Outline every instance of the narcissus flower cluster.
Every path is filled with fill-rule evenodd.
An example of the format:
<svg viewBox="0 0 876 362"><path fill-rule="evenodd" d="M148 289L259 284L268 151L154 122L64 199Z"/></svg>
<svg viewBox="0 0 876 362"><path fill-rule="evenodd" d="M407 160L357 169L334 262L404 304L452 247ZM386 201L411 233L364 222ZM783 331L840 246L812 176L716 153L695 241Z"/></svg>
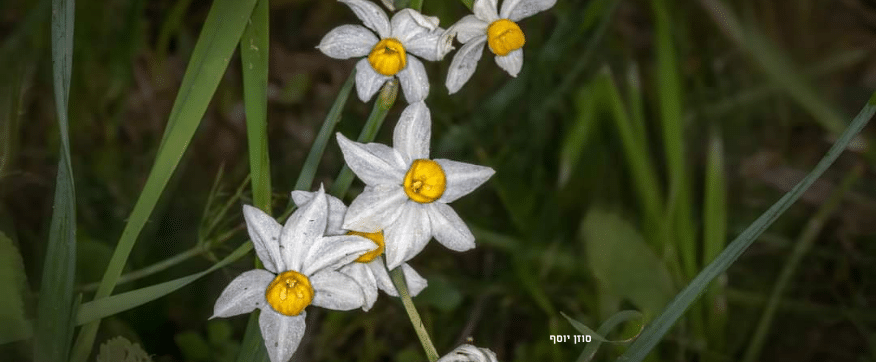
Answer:
<svg viewBox="0 0 876 362"><path fill-rule="evenodd" d="M357 95L365 103L382 87L396 77L408 103L394 128L391 147L380 143L361 143L352 141L339 132L336 137L347 165L366 186L348 207L339 199L326 194L321 186L317 192L294 191L291 196L298 208L283 225L256 208L244 206L244 215L251 240L264 268L248 271L235 278L220 295L215 305L213 317L227 317L261 309L260 326L271 362L287 362L296 350L304 334L306 310L310 305L334 310L371 309L378 298L378 289L392 296L400 295L388 274L399 267L410 295L415 296L427 287L427 281L407 263L421 252L432 238L448 249L460 252L475 248L475 238L464 221L449 204L470 193L490 179L495 172L493 168L440 158L430 158L431 113L425 102L429 92L429 80L422 60L441 61L453 48L454 38L463 44L452 60L445 84L451 94L456 92L470 79L486 45L494 54L496 63L511 76L517 76L522 67L525 36L517 21L552 7L556 0L504 0L500 11L496 0L475 0L472 13L446 29L439 27L439 19L411 9L400 9L390 17L377 5L366 0L338 0L349 7L362 24L348 24L332 29L316 47L327 56L338 59L361 58L355 65ZM498 361L493 351L465 344L445 356L438 361Z"/></svg>

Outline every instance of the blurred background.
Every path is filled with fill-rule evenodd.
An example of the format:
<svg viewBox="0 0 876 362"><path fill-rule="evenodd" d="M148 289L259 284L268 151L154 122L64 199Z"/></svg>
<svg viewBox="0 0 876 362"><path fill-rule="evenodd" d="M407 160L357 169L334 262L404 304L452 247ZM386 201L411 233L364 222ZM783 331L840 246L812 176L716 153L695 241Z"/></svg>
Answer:
<svg viewBox="0 0 876 362"><path fill-rule="evenodd" d="M810 171L876 88L876 0L731 1L559 0L554 8L519 22L526 36L523 71L512 79L485 53L473 78L456 95L448 96L444 83L450 60L425 64L432 83L428 102L433 116L432 156L488 165L498 172L487 184L452 205L477 236L477 249L456 254L433 242L411 263L430 283L415 300L440 355L467 341L494 350L501 361L576 361L584 345L552 342L549 336L579 334L560 312L595 329L619 311L635 309L649 321L736 236ZM876 204L872 129L865 129L834 166L703 294L648 358L656 361L876 361ZM90 301L152 165L185 69L211 2L186 0L77 0L69 109L72 161L77 196L77 291ZM34 318L51 214L59 145L52 91L49 1L4 0L0 10L0 229L5 237L0 246L0 322L14 329ZM116 294L202 271L248 240L239 206L252 203L239 55L234 56L199 129L133 250ZM270 56L268 122L275 216L283 211L314 136L356 60L332 60L314 48L332 27L359 22L347 7L335 1L274 0L270 1ZM251 255L161 299L103 320L96 344L120 335L140 345L155 361L234 361L248 318L244 316L208 321L216 298L231 279L254 265ZM311 307L297 361L424 361L424 354L399 301L382 294L372 311L333 312ZM351 95L337 130L349 136L358 134L371 108ZM439 16L444 28L470 12L461 2L424 0L423 14ZM333 138L320 165L316 181L330 186L344 162ZM30 361L31 340L0 345L4 361ZM638 334L642 319L633 319L608 331L609 340L626 340ZM400 98L376 140L387 144L404 103ZM594 360L613 360L625 349L622 345L603 345ZM346 202L364 186L356 180Z"/></svg>

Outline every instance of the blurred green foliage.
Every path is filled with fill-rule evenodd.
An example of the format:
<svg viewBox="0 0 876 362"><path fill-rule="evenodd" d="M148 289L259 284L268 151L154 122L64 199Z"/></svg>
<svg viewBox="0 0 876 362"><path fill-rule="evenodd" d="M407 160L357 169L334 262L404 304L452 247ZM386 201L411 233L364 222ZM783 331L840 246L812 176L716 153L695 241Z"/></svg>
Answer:
<svg viewBox="0 0 876 362"><path fill-rule="evenodd" d="M594 329L622 309L639 309L651 317L692 278L687 262L697 271L811 168L876 86L872 48L876 7L866 0L773 2L560 0L555 8L520 22L527 39L523 72L511 79L485 54L473 78L457 95L447 96L443 83L449 61L425 64L432 83L428 101L433 117L433 155L492 166L498 172L488 184L453 205L476 234L478 249L454 254L432 242L412 264L431 284L415 301L440 354L466 341L495 350L502 361L573 361L584 346L550 341L549 335L577 333L560 311ZM77 194L77 284L90 301L92 289L82 287L99 281L150 172L186 68L211 4L184 0L77 0L70 105L70 149ZM781 299L761 360L876 361L876 319L869 310L876 303L875 212L871 158L851 151L771 228L706 294L698 309L691 309L651 356L652 360L735 361L744 353L775 281L804 226L850 168L863 164L867 170L819 235ZM44 261L59 145L52 96L48 1L9 0L0 5L0 82L0 232L0 259L15 260L19 251L23 266L0 262L1 290L23 290L20 296L5 292L0 304L20 324L15 299L31 321ZM148 219L128 260L117 293L145 287L205 270L246 241L239 205L255 203L247 181L250 171L240 55L236 52L174 173ZM330 28L357 21L348 8L334 1L282 0L270 2L266 132L274 215L284 210L316 133L355 63L329 59L313 48ZM121 334L137 342L157 361L220 361L233 359L247 324L245 317L208 322L216 296L233 277L252 266L251 257L158 300L108 318L95 339L102 342ZM399 302L382 294L371 312L310 312L299 361L422 361L421 349ZM372 106L350 98L336 130L350 136L360 133ZM440 17L443 28L469 12L462 2L424 0L423 12ZM329 186L343 164L335 142L330 140L314 181ZM0 345L0 355L30 361L31 341ZM402 105L392 108L375 141L388 143ZM607 360L623 352L624 346L603 346L594 360ZM609 334L627 337L639 328L629 322ZM179 262L158 269L153 266L188 252ZM345 202L362 190L355 181ZM140 278L124 277L147 269ZM667 118L677 123L667 132ZM866 131L859 146L871 139Z"/></svg>

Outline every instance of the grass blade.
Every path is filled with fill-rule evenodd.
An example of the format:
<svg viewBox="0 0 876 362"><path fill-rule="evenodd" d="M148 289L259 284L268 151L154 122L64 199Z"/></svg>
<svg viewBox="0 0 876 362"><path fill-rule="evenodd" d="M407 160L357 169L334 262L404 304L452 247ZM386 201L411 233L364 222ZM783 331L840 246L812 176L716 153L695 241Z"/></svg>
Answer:
<svg viewBox="0 0 876 362"><path fill-rule="evenodd" d="M75 4L73 0L53 0L52 5L52 19L51 23L54 94L61 144L53 207L53 213L50 226L48 244L43 269L35 330L34 349L34 361L40 362L67 361L73 333L72 321L74 300L73 291L75 279L76 245L75 191L70 158L70 144L68 130L68 106L73 50L73 33Z"/></svg>
<svg viewBox="0 0 876 362"><path fill-rule="evenodd" d="M834 190L827 201L819 209L807 224L783 267L775 284L744 356L743 362L754 362L759 360L760 354L771 326L780 299L787 288L797 269L801 260L811 248L824 226L827 220L837 209L846 194L859 179L863 171L861 167L857 167L846 176L841 185Z"/></svg>
<svg viewBox="0 0 876 362"><path fill-rule="evenodd" d="M736 45L751 55L770 80L774 82L779 86L801 107L809 113L823 127L834 134L840 134L845 127L845 123L839 113L832 106L816 93L812 86L804 79L797 74L805 74L796 70L791 61L773 44L762 34L752 27L745 28L730 10L718 0L699 0L702 6L715 22Z"/></svg>
<svg viewBox="0 0 876 362"><path fill-rule="evenodd" d="M259 0L255 7L240 42L247 126L253 199L254 205L269 215L272 215L271 195L270 164L267 129L267 99L269 48L269 0ZM254 350L238 353L238 359L245 355L249 361L269 361L258 326L253 324L259 312L250 313L250 321L245 332L242 345ZM256 259L255 264L260 267L260 260Z"/></svg>
<svg viewBox="0 0 876 362"><path fill-rule="evenodd" d="M353 87L356 71L357 70L353 69L340 91L330 109L310 150L294 187L294 190L310 191L319 163L336 126L340 120L341 112ZM290 199L290 207L293 202Z"/></svg>
<svg viewBox="0 0 876 362"><path fill-rule="evenodd" d="M185 286L208 274L233 262L240 259L252 250L252 242L246 242L220 261L204 271L194 274L158 284L81 304L76 317L76 323L80 325L92 322L136 307L164 296Z"/></svg>
<svg viewBox="0 0 876 362"><path fill-rule="evenodd" d="M702 265L707 265L717 257L725 246L727 231L727 212L726 189L724 171L724 153L723 146L720 136L716 133L711 137L706 168L703 213L704 232L703 237L703 250ZM725 337L727 320L726 307L726 300L723 294L723 285L718 281L713 281L708 288L705 301L708 340L710 349L720 351L724 350Z"/></svg>
<svg viewBox="0 0 876 362"><path fill-rule="evenodd" d="M107 297L113 290L136 240L180 160L201 120L238 43L255 4L255 0L218 0L213 3L195 47L169 118L167 127L153 167L140 196L123 231L114 253L95 296L95 300ZM84 362L90 353L99 324L98 320L81 329L74 350L73 361Z"/></svg>
<svg viewBox="0 0 876 362"><path fill-rule="evenodd" d="M262 0L257 2L248 25L245 29L240 41L245 108L249 151L251 181L254 205L271 215L271 179L267 129L267 97L269 46L269 8L267 0Z"/></svg>
<svg viewBox="0 0 876 362"><path fill-rule="evenodd" d="M642 361L687 309L707 287L712 280L727 269L771 224L795 202L836 159L868 122L876 111L876 93L874 93L868 102L826 154L808 175L757 219L719 254L717 258L700 272L688 286L684 288L664 310L662 314L646 327L642 334L617 361Z"/></svg>

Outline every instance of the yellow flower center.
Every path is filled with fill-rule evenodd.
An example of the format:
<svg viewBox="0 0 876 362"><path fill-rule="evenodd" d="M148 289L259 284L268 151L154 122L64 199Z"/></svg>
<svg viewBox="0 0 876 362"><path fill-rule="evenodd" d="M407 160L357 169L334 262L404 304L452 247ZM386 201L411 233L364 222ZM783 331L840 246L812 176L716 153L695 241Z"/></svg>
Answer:
<svg viewBox="0 0 876 362"><path fill-rule="evenodd" d="M393 76L406 67L406 52L404 47L398 40L391 38L387 38L379 41L374 47L368 56L368 60L374 70L383 75L388 76Z"/></svg>
<svg viewBox="0 0 876 362"><path fill-rule="evenodd" d="M311 304L314 295L314 291L307 277L295 271L290 270L279 274L269 285L266 290L265 295L268 303L278 312L287 316L293 316L298 315L303 311L305 307Z"/></svg>
<svg viewBox="0 0 876 362"><path fill-rule="evenodd" d="M525 38L523 32L517 24L507 19L500 19L491 23L487 29L488 43L489 47L494 54L501 56L505 56L512 51L519 49L525 44Z"/></svg>
<svg viewBox="0 0 876 362"><path fill-rule="evenodd" d="M434 161L425 159L416 159L412 164L405 176L403 185L405 193L413 200L420 203L430 203L440 198L445 190L446 184L446 177L444 172L440 165Z"/></svg>
<svg viewBox="0 0 876 362"><path fill-rule="evenodd" d="M356 259L355 262L363 263L367 263L372 261L378 256L384 253L385 249L384 234L380 231L373 233L358 232L354 231L350 231L347 235L356 235L364 237L370 240L376 244L377 248L373 250L363 254Z"/></svg>

